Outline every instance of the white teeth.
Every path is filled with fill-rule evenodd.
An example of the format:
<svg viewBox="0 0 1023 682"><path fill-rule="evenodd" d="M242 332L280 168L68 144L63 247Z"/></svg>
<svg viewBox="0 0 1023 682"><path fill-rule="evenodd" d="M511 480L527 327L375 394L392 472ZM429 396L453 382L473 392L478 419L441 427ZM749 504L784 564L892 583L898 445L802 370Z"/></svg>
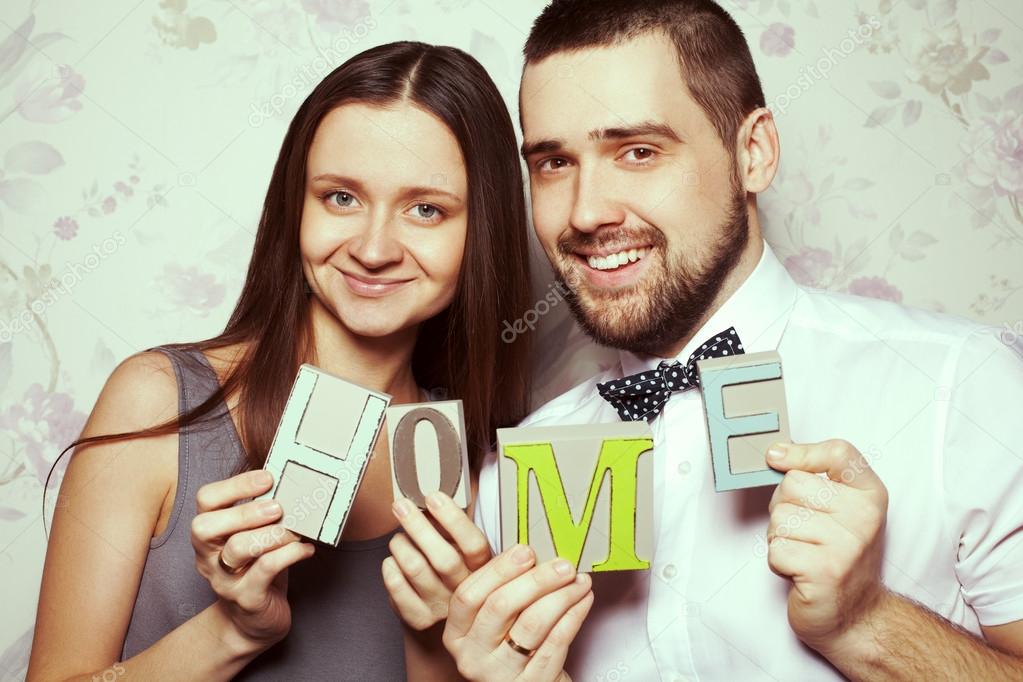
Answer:
<svg viewBox="0 0 1023 682"><path fill-rule="evenodd" d="M635 262L646 256L649 250L646 248L629 249L605 256L589 256L587 262L591 268L601 270L612 270L631 262Z"/></svg>

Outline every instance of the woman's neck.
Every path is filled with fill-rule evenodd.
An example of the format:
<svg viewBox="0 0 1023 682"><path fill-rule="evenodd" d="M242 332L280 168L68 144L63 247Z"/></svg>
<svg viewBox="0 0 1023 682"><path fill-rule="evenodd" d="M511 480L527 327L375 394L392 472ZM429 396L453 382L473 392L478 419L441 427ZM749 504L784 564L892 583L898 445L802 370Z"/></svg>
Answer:
<svg viewBox="0 0 1023 682"><path fill-rule="evenodd" d="M374 338L363 337L353 334L317 301L314 296L310 308L316 366L330 373L368 388L390 394L394 403L420 402L419 390L413 374L411 360L416 341L417 328L406 329L386 337Z"/></svg>

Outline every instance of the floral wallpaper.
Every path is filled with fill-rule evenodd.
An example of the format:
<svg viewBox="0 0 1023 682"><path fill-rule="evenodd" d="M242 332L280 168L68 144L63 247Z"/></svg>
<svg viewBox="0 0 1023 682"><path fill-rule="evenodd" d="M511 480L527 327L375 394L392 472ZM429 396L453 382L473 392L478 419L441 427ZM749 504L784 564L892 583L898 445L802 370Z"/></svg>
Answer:
<svg viewBox="0 0 1023 682"><path fill-rule="evenodd" d="M122 358L161 343L205 338L222 328L241 286L269 175L288 121L310 89L335 66L363 49L393 40L412 39L458 46L476 56L492 75L514 114L521 46L542 1L499 3L492 0L117 0L99 3L9 0L0 7L0 567L5 618L0 626L0 680L25 678L45 545L43 487L56 455L78 434L106 377ZM783 151L780 174L758 203L768 239L793 276L803 284L965 316L1001 327L1007 340L1023 333L1023 8L1017 0L726 0L722 3L744 28L780 131ZM539 337L536 401L544 401L614 360L613 354L590 344L574 326L540 256L534 282L539 303L530 331ZM59 466L49 488L60 483Z"/></svg>

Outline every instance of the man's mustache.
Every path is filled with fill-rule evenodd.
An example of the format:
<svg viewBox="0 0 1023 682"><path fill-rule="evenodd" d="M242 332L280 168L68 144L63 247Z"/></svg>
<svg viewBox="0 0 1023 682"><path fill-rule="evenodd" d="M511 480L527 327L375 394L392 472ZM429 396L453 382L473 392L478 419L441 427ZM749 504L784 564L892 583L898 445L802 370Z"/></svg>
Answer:
<svg viewBox="0 0 1023 682"><path fill-rule="evenodd" d="M573 230L571 234L561 238L557 243L557 251L564 256L572 256L582 250L606 250L610 247L624 247L638 242L642 242L656 248L667 246L667 240L663 232L655 227L650 226L634 227L623 227L617 228L609 228L590 233L581 232Z"/></svg>

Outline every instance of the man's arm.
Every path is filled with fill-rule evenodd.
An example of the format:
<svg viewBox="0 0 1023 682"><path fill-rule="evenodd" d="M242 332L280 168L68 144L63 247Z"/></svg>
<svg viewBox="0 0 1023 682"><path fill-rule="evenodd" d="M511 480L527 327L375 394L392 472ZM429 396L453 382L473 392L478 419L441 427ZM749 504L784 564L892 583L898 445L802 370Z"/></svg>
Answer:
<svg viewBox="0 0 1023 682"><path fill-rule="evenodd" d="M953 624L927 609L899 595L886 591L871 611L828 649L826 655L833 664L852 680L1023 680L1023 659L1019 655L1023 648L1023 621L983 629L987 641Z"/></svg>
<svg viewBox="0 0 1023 682"><path fill-rule="evenodd" d="M814 444L777 444L768 452L770 466L788 473L771 498L768 561L773 571L792 580L788 609L790 625L802 641L819 652L852 680L984 679L1023 680L1023 625L1020 621L983 630L990 644L906 598L886 590L879 579L888 499L886 488L863 457L850 443L837 440ZM827 473L828 480L821 479L817 473Z"/></svg>

